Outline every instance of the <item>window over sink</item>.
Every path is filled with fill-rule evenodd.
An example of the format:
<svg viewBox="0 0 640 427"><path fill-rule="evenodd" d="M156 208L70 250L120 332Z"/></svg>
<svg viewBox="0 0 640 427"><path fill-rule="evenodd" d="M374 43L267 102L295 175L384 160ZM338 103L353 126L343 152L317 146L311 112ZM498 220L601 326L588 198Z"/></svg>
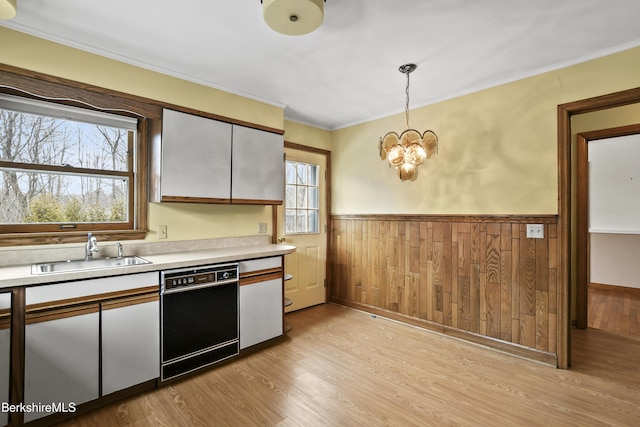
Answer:
<svg viewBox="0 0 640 427"><path fill-rule="evenodd" d="M103 223L127 223L132 216L130 211L133 179L132 161L130 157L134 156L137 134L137 121L131 118L92 112L7 96L0 96L0 204L3 208L0 212L0 224L18 226L22 229L40 229L45 225L55 224L59 228L75 228L78 224Z"/></svg>
<svg viewBox="0 0 640 427"><path fill-rule="evenodd" d="M120 240L144 238L146 231L147 194L146 190L147 164L146 157L150 126L153 121L130 109L130 104L138 102L108 91L101 92L88 90L78 84L66 85L42 81L31 84L30 78L28 84L12 86L0 85L0 246L73 242L85 241L87 232L98 233L103 240L116 239Z"/></svg>

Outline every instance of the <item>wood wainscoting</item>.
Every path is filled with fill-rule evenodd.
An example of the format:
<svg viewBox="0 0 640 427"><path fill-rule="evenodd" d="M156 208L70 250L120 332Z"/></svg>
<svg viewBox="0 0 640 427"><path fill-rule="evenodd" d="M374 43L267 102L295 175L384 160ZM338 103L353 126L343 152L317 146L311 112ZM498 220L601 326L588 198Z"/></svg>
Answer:
<svg viewBox="0 0 640 427"><path fill-rule="evenodd" d="M558 307L558 255L557 216L476 216L336 215L331 217L330 260L330 300L334 302L457 337L551 365L557 367ZM526 224L544 224L544 239L526 238Z"/></svg>

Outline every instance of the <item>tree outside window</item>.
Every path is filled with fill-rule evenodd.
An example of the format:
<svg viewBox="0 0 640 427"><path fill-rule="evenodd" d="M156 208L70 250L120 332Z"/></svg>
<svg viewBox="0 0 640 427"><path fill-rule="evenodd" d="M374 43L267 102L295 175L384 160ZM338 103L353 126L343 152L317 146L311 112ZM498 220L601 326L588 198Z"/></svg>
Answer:
<svg viewBox="0 0 640 427"><path fill-rule="evenodd" d="M15 232L78 229L102 229L109 225L122 228L122 224L133 222L134 172L133 168L136 143L136 120L128 118L17 98L1 95L0 103L0 228Z"/></svg>

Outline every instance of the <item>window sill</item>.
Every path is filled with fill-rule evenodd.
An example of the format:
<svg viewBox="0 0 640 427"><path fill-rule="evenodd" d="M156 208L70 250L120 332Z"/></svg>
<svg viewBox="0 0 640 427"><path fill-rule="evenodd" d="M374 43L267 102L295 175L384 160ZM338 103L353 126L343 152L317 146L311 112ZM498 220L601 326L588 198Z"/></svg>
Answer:
<svg viewBox="0 0 640 427"><path fill-rule="evenodd" d="M43 245L86 242L87 238L87 231L78 232L74 231L72 232L48 233L13 233L0 235L0 247L14 246ZM137 240L143 240L146 236L148 230L120 230L90 231L101 241L114 241Z"/></svg>

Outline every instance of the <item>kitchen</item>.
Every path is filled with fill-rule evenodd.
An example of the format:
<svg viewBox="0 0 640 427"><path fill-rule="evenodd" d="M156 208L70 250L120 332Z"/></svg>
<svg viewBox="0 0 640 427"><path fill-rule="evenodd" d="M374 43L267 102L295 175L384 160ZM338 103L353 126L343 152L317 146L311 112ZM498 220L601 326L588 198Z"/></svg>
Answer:
<svg viewBox="0 0 640 427"><path fill-rule="evenodd" d="M478 228L478 236L500 236L504 228L519 227L530 222L545 224L545 237L559 239L552 229L559 226L556 114L557 105L640 87L636 70L640 53L637 47L416 109L412 113L413 123L424 123L438 130L441 150L418 181L410 184L399 182L376 155L377 140L388 129L399 128L403 119L402 114L331 131L284 119L283 108L122 63L2 27L0 33L3 43L1 62L9 66L109 89L283 131L287 141L331 151L332 196L330 233L350 241L350 226L357 230L379 230L370 217L395 222L394 216L406 215L401 224L391 225L385 235L397 245L399 252L411 246L413 215L439 215L447 218L428 218L423 230L438 230L438 234L450 236L432 242L462 246L475 236L474 225L490 219L488 229ZM144 243L162 243L157 236L158 225L167 225L168 240L185 241L255 236L258 223L268 223L268 235L273 235L276 228L270 206L173 204L151 203L148 207L148 234ZM541 358L548 364L567 365L562 337L555 334L570 308L559 305L555 309L539 311L543 315L523 324L527 332L525 349L521 349L513 332L499 337L501 342L518 343L504 348ZM553 305L554 295L562 300L559 286L564 286L563 276L554 276L569 268L548 241L549 247L536 262L545 265L557 282L549 281L534 293L543 302ZM336 288L334 298L357 307L380 305L379 310L385 310L385 305L372 298L354 297L361 287L354 282L353 289ZM32 247L12 246L1 250L28 260ZM441 309L431 314L442 313L441 329L452 331L446 323L446 311ZM442 224L453 220L456 234ZM83 243L68 244L82 252ZM449 305L451 325L456 310ZM504 220L503 215L517 216L514 221ZM533 315L542 306L533 304ZM397 308L403 310L400 297ZM376 291L369 287L368 296Z"/></svg>

